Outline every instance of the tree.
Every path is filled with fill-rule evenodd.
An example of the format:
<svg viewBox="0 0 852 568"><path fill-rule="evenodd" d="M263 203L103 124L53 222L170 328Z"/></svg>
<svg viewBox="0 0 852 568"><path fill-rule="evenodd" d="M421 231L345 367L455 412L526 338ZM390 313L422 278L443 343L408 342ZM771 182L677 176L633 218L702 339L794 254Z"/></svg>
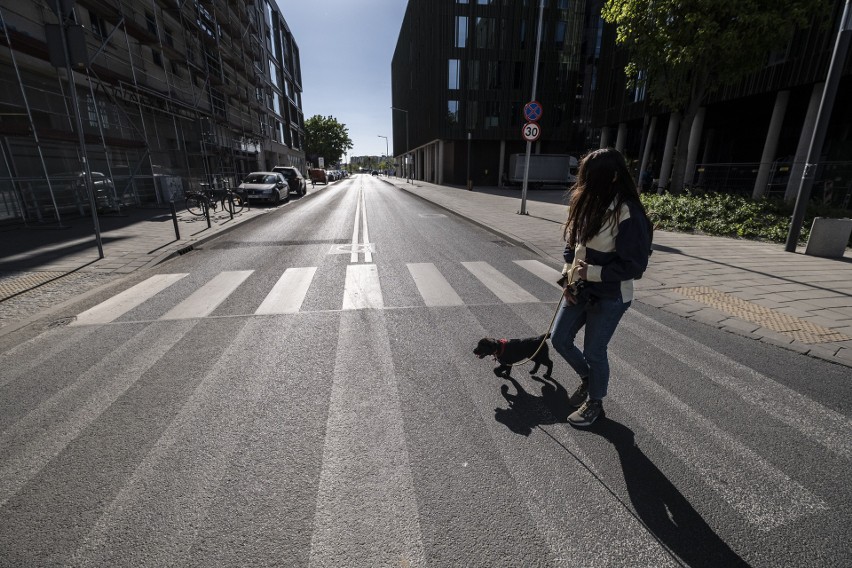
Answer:
<svg viewBox="0 0 852 568"><path fill-rule="evenodd" d="M628 49L629 62L625 70L630 88L643 82L651 99L680 115L675 164L672 172L670 189L676 193L683 189L689 136L695 116L713 89L736 81L765 65L768 53L788 43L797 26L806 25L820 10L828 7L828 0L607 0L601 14L605 21L616 25L617 42Z"/></svg>
<svg viewBox="0 0 852 568"><path fill-rule="evenodd" d="M338 122L333 116L323 117L319 115L315 115L305 121L305 139L306 155L316 157L323 157L326 164L337 163L345 152L353 147L353 142L349 137L346 125Z"/></svg>

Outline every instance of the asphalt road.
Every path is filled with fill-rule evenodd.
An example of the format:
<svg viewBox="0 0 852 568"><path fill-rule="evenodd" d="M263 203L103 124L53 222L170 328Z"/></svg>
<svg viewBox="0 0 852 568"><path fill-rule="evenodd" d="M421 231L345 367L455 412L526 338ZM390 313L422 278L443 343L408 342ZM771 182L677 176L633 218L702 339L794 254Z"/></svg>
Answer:
<svg viewBox="0 0 852 568"><path fill-rule="evenodd" d="M577 382L557 353L552 381L516 368L512 382L495 378L490 361L475 358L471 350L482 336L527 337L545 332L559 298L551 267L534 255L369 176L357 176L206 243L200 249L93 293L45 322L0 338L0 566L510 566L852 566L852 488L849 484L852 434L848 369L724 332L638 304L628 312L610 348L613 377L605 404L608 417L585 431L568 426L565 401Z"/></svg>

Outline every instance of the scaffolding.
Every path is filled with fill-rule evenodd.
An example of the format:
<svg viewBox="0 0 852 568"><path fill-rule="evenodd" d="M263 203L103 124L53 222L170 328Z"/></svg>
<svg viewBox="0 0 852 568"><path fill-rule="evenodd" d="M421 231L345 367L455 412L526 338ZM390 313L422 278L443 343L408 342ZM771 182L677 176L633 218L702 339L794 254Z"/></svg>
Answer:
<svg viewBox="0 0 852 568"><path fill-rule="evenodd" d="M91 202L86 199L87 183L81 175L88 169L98 211L120 211L121 207L164 203L203 182L218 186L236 184L245 174L275 161L303 167L300 77L291 70L298 65L271 50L270 34L275 44L296 47L282 17L268 0L79 0L72 4L67 20L84 42L83 54L74 63L70 82L66 68L52 65L48 27L59 22L53 0L17 3L0 0L0 154L0 220L62 223L63 217L86 214ZM79 143L69 83L75 86L85 143ZM289 105L281 104L285 92ZM291 137L275 136L286 131Z"/></svg>

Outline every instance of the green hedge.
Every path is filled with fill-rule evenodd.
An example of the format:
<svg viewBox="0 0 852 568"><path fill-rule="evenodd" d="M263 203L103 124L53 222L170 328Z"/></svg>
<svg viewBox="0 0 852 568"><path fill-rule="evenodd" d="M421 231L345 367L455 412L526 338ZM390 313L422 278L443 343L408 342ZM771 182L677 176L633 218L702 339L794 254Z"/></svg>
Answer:
<svg viewBox="0 0 852 568"><path fill-rule="evenodd" d="M651 220L658 229L682 232L694 232L712 235L785 243L794 207L780 199L767 199L753 200L739 195L714 193L694 194L686 192L679 195L669 194L641 194L642 199ZM844 218L849 216L850 211L811 204L807 209L800 237L801 245L807 241L814 217ZM852 246L851 238L848 246Z"/></svg>

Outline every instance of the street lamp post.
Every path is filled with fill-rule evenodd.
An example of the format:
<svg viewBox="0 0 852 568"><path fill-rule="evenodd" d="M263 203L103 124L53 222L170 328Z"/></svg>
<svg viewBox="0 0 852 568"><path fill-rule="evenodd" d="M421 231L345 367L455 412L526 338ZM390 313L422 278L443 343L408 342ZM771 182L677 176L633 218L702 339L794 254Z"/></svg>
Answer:
<svg viewBox="0 0 852 568"><path fill-rule="evenodd" d="M408 112L407 110L392 106L391 109L406 113L405 114L406 122L406 141L405 160L406 180L408 183L410 176L410 170L409 157L408 155L410 146L409 145L409 131Z"/></svg>
<svg viewBox="0 0 852 568"><path fill-rule="evenodd" d="M379 135L377 136L383 138L386 140L386 155L385 153L386 159L386 163L389 156L388 136ZM387 172L386 170L386 174L387 176Z"/></svg>

